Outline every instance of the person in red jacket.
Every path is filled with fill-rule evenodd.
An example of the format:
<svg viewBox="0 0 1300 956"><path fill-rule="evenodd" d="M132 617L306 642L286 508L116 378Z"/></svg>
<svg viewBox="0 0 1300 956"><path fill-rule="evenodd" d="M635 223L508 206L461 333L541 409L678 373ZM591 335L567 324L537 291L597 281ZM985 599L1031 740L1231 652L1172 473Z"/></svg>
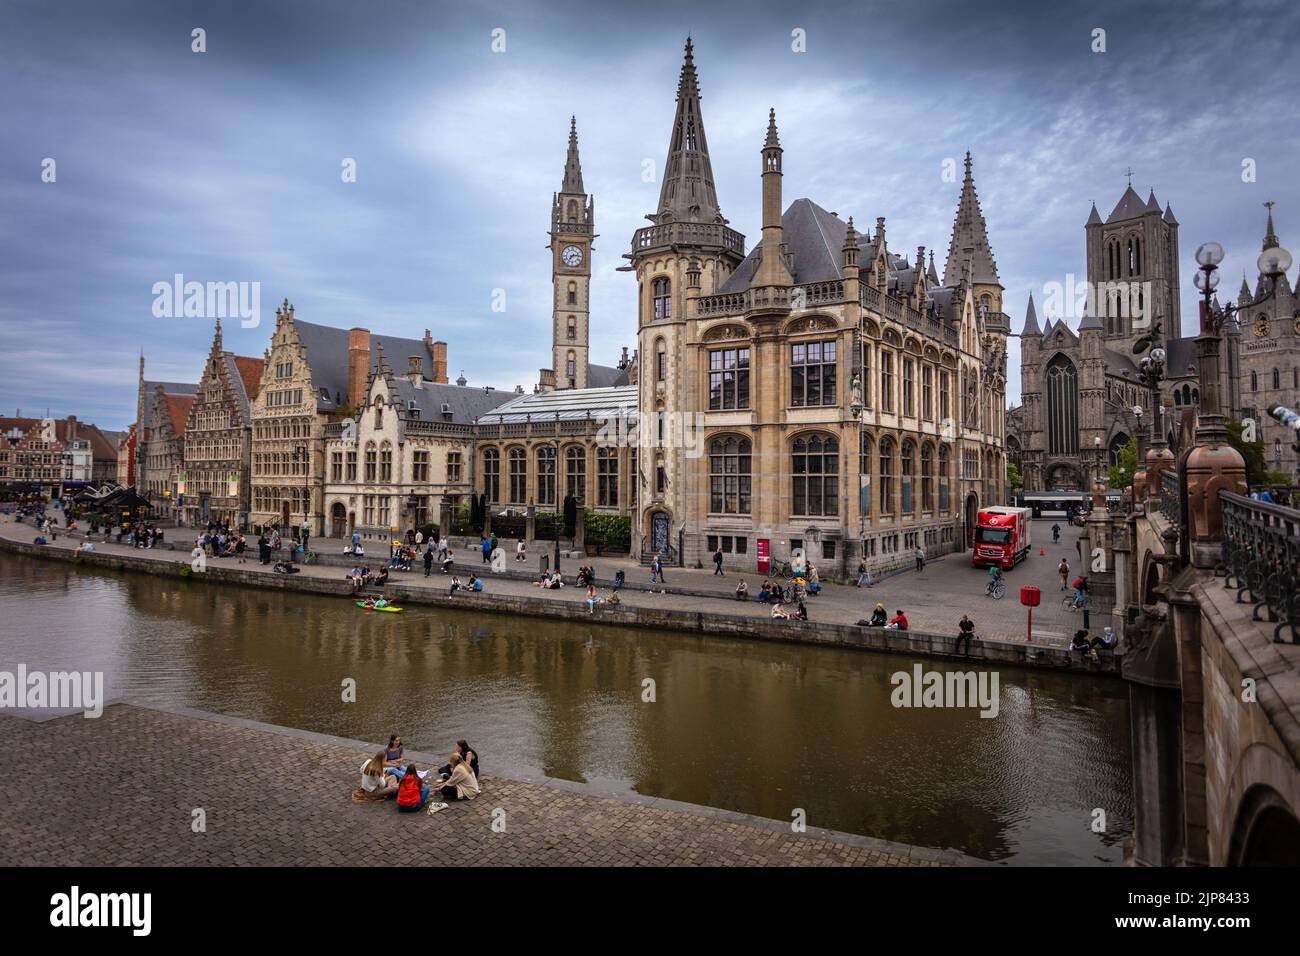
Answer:
<svg viewBox="0 0 1300 956"><path fill-rule="evenodd" d="M895 618L890 619L887 626L903 631L908 630L909 626L908 620L903 610L898 608Z"/></svg>
<svg viewBox="0 0 1300 956"><path fill-rule="evenodd" d="M408 764L400 784L396 800L398 812L418 812L424 808L429 792L429 788L424 785L414 764Z"/></svg>

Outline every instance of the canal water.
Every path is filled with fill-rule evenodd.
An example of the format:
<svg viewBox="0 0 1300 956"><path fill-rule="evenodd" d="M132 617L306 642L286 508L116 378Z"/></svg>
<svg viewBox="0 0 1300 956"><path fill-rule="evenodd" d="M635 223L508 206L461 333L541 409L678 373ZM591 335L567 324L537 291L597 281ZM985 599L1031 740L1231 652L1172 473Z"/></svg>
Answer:
<svg viewBox="0 0 1300 956"><path fill-rule="evenodd" d="M1127 692L1120 681L1002 668L998 717L982 719L974 709L892 707L890 677L918 662L901 656L418 608L399 614L368 614L343 599L201 584L131 572L113 573L0 553L0 668L103 670L108 696L194 708L378 743L397 730L411 749L449 753L457 738L467 738L482 756L485 772L530 772L786 820L802 809L808 824L930 847L951 847L980 858L1030 864L1116 864L1133 823ZM342 683L356 680L356 703L342 703ZM1094 832L1095 810L1105 813L1105 832Z"/></svg>

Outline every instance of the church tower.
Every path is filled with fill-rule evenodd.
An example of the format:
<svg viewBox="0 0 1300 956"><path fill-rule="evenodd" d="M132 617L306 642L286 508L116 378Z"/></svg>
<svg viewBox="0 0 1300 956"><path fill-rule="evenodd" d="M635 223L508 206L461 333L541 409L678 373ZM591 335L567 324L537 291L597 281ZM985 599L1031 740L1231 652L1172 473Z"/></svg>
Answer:
<svg viewBox="0 0 1300 956"><path fill-rule="evenodd" d="M584 388L588 385L591 249L594 239L594 198L585 192L579 156L575 117L571 121L568 149L561 191L554 195L549 247L553 258L553 357L550 375L543 369L540 386L544 390L551 387L563 389Z"/></svg>
<svg viewBox="0 0 1300 956"><path fill-rule="evenodd" d="M964 273L963 271L969 263L969 277L976 308L986 315L1001 314L1003 290L987 234L987 225L980 206L973 178L971 153L967 151L965 158L965 174L944 271L943 283L944 287L957 287Z"/></svg>
<svg viewBox="0 0 1300 956"><path fill-rule="evenodd" d="M1181 337L1178 253L1178 223L1169 204L1162 210L1152 190L1145 203L1131 185L1132 181L1106 220L1102 220L1094 204L1085 228L1087 277L1108 346L1125 353L1157 322L1164 342Z"/></svg>

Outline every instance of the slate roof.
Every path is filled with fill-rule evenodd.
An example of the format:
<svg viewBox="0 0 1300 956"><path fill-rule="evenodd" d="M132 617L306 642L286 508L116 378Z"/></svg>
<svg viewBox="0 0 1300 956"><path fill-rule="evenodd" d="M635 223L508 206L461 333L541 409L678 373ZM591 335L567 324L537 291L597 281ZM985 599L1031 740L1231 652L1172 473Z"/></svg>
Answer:
<svg viewBox="0 0 1300 956"><path fill-rule="evenodd" d="M1121 374L1127 371L1130 376L1135 378L1139 374L1139 370L1131 355L1122 352L1108 347L1103 347L1103 361L1107 370L1113 374Z"/></svg>
<svg viewBox="0 0 1300 956"><path fill-rule="evenodd" d="M1107 224L1117 221L1121 221L1137 217L1148 211L1148 207L1130 185L1125 192L1107 219Z"/></svg>
<svg viewBox="0 0 1300 956"><path fill-rule="evenodd" d="M638 407L638 389L635 385L609 388L565 389L513 397L511 401L480 417L478 423L487 424L521 422L528 421L581 420L585 418L634 412Z"/></svg>
<svg viewBox="0 0 1300 956"><path fill-rule="evenodd" d="M1192 373L1187 373L1188 366L1199 368L1198 356L1194 336L1170 339L1166 344L1166 366L1168 377L1182 377Z"/></svg>
<svg viewBox="0 0 1300 956"><path fill-rule="evenodd" d="M1022 336L1035 335L1041 335L1035 309L1032 292L1029 297L1025 320L1022 330Z"/></svg>
<svg viewBox="0 0 1300 956"><path fill-rule="evenodd" d="M425 421L446 421L465 425L472 424L481 416L516 397L513 392L488 388L463 386L430 382L426 379L420 388L416 388L407 375L395 376L394 381L398 396L404 408L409 410L413 401L420 412L419 419ZM451 418L445 417L442 410L445 403Z"/></svg>
<svg viewBox="0 0 1300 956"><path fill-rule="evenodd" d="M612 367L588 364L588 388L610 388L628 385L629 380L630 367L623 369Z"/></svg>
<svg viewBox="0 0 1300 956"><path fill-rule="evenodd" d="M847 224L809 199L801 198L792 202L782 215L783 240L789 255L792 280L796 285L841 278L840 255L847 230ZM719 290L720 293L742 292L750 288L761 261L761 244L755 246Z"/></svg>
<svg viewBox="0 0 1300 956"><path fill-rule="evenodd" d="M317 398L318 411L329 412L347 401L348 379L349 330L294 319L294 324L306 353ZM421 368L426 379L432 379L432 359L423 340L370 333L370 367L373 371L378 365L381 344L384 357L391 367L405 374L408 356L420 356Z"/></svg>

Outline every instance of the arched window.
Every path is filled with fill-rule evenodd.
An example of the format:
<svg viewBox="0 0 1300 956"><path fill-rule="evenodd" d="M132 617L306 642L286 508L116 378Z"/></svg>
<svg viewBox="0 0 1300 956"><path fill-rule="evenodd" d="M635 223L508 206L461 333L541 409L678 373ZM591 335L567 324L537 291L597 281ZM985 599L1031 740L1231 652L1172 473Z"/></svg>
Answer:
<svg viewBox="0 0 1300 956"><path fill-rule="evenodd" d="M1119 466L1120 462L1120 457L1123 451L1127 446L1130 440L1129 436L1123 433L1118 433L1111 440L1108 446L1108 461L1110 465Z"/></svg>
<svg viewBox="0 0 1300 956"><path fill-rule="evenodd" d="M576 360L574 351L568 351L566 358L566 363L565 374L570 386L573 387L576 383Z"/></svg>
<svg viewBox="0 0 1300 956"><path fill-rule="evenodd" d="M379 481L382 483L391 483L392 477L393 451L390 443L386 441L381 445L379 460Z"/></svg>
<svg viewBox="0 0 1300 956"><path fill-rule="evenodd" d="M1071 361L1064 355L1058 353L1048 364L1046 374L1048 441L1050 455L1072 455L1078 452L1078 382L1076 369Z"/></svg>
<svg viewBox="0 0 1300 956"><path fill-rule="evenodd" d="M661 382L666 381L666 346L663 339L659 339L656 343L656 380Z"/></svg>
<svg viewBox="0 0 1300 956"><path fill-rule="evenodd" d="M901 485L902 496L901 509L904 514L911 514L915 511L914 492L915 458L916 447L913 441L907 439L902 442L900 459L902 480Z"/></svg>
<svg viewBox="0 0 1300 956"><path fill-rule="evenodd" d="M655 320L671 318L671 285L669 279L664 276L653 280L652 286L653 316Z"/></svg>
<svg viewBox="0 0 1300 956"><path fill-rule="evenodd" d="M949 489L948 480L949 476L950 454L947 444L940 444L939 448L938 461L939 508L944 514L950 510Z"/></svg>
<svg viewBox="0 0 1300 956"><path fill-rule="evenodd" d="M1191 397L1193 404L1199 404L1199 389L1193 388Z"/></svg>
<svg viewBox="0 0 1300 956"><path fill-rule="evenodd" d="M576 282L569 282L567 288L567 304L571 305L576 304L577 298Z"/></svg>
<svg viewBox="0 0 1300 956"><path fill-rule="evenodd" d="M554 505L556 501L556 449L552 446L542 446L537 449L536 455L537 463L537 503L543 505Z"/></svg>
<svg viewBox="0 0 1300 956"><path fill-rule="evenodd" d="M567 204L567 220L570 222L577 222L577 201L570 199Z"/></svg>
<svg viewBox="0 0 1300 956"><path fill-rule="evenodd" d="M1135 275L1141 275L1143 270L1142 241L1140 237L1134 238L1134 251L1135 249L1134 259Z"/></svg>
<svg viewBox="0 0 1300 956"><path fill-rule="evenodd" d="M871 435L864 431L860 434L859 471L859 482L860 494L859 507L864 518L870 517L871 507L871 497L869 493L869 482L872 464L873 446L874 444Z"/></svg>
<svg viewBox="0 0 1300 956"><path fill-rule="evenodd" d="M576 318L573 316L569 316L567 322L567 338L572 341L576 339Z"/></svg>
<svg viewBox="0 0 1300 956"><path fill-rule="evenodd" d="M923 512L930 512L934 510L933 493L933 446L927 441L921 446L920 461L921 493L921 507Z"/></svg>
<svg viewBox="0 0 1300 956"><path fill-rule="evenodd" d="M374 483L377 479L377 467L378 457L377 450L373 442L367 444L365 448L364 469L364 480L369 483ZM283 473L283 466L281 466L281 473Z"/></svg>
<svg viewBox="0 0 1300 956"><path fill-rule="evenodd" d="M1258 389L1258 381L1257 372L1252 370L1250 376L1250 385L1252 392L1257 391Z"/></svg>
<svg viewBox="0 0 1300 956"><path fill-rule="evenodd" d="M714 514L751 514L752 446L750 439L727 436L713 439L710 445L710 512Z"/></svg>
<svg viewBox="0 0 1300 956"><path fill-rule="evenodd" d="M494 503L500 501L500 452L496 449L490 448L485 450L483 461L483 492L486 496L488 501Z"/></svg>
<svg viewBox="0 0 1300 956"><path fill-rule="evenodd" d="M1276 390L1280 388L1280 373L1279 369L1275 368L1272 371L1272 388Z"/></svg>
<svg viewBox="0 0 1300 956"><path fill-rule="evenodd" d="M896 479L896 470L894 456L894 442L892 438L882 437L879 443L879 498L881 515L893 515L893 501L894 483Z"/></svg>
<svg viewBox="0 0 1300 956"><path fill-rule="evenodd" d="M382 397L376 397L375 406L375 420L374 427L380 430L383 426L383 401Z"/></svg>
<svg viewBox="0 0 1300 956"><path fill-rule="evenodd" d="M509 452L509 503L516 504L525 504L527 496L527 467L525 451L521 448L512 448Z"/></svg>
<svg viewBox="0 0 1300 956"><path fill-rule="evenodd" d="M598 447L596 453L598 468L598 506L615 507L619 504L618 488L619 470L618 448L614 446Z"/></svg>
<svg viewBox="0 0 1300 956"><path fill-rule="evenodd" d="M792 513L796 515L833 516L838 514L838 442L833 436L815 434L810 436L796 438L792 445Z"/></svg>
<svg viewBox="0 0 1300 956"><path fill-rule="evenodd" d="M585 501L585 491L586 453L584 448L577 446L570 446L565 452L566 474L566 481L565 490L566 496L571 496L580 503Z"/></svg>

